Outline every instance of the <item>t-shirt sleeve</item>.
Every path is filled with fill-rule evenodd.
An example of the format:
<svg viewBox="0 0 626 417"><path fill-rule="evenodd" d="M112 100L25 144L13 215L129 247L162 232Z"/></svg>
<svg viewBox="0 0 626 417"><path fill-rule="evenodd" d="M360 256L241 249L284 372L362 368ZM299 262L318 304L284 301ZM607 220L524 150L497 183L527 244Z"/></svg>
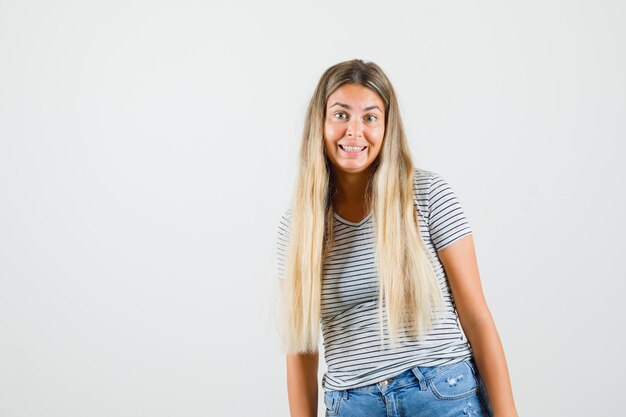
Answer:
<svg viewBox="0 0 626 417"><path fill-rule="evenodd" d="M276 252L277 279L285 279L285 270L287 251L288 240L291 215L291 209L288 209L282 216L279 222L278 227L276 246L275 248Z"/></svg>
<svg viewBox="0 0 626 417"><path fill-rule="evenodd" d="M436 250L439 251L461 238L472 233L469 223L464 213L461 205L455 194L446 180L434 172L429 189L428 196L429 222L428 221L431 240Z"/></svg>

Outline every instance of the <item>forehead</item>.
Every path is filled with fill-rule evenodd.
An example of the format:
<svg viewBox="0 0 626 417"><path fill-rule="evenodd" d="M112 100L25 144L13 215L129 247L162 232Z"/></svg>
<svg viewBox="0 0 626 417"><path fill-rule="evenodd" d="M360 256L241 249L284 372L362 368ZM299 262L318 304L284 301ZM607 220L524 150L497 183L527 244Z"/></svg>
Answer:
<svg viewBox="0 0 626 417"><path fill-rule="evenodd" d="M381 110L384 110L384 102L377 92L367 87L357 84L344 84L333 92L328 98L327 103L327 107L332 105L338 101L345 104L358 104L360 108L376 104L380 106Z"/></svg>

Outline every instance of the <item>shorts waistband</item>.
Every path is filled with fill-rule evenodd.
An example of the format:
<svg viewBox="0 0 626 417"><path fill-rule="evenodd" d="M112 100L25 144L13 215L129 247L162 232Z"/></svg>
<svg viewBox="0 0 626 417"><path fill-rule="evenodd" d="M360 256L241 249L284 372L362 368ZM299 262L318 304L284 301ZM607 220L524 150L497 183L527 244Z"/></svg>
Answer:
<svg viewBox="0 0 626 417"><path fill-rule="evenodd" d="M385 393L416 382L417 381L421 390L426 390L428 380L449 368L461 362L466 361L475 370L473 358L468 358L454 362L432 367L428 367L416 366L406 370L392 377L379 381L376 383L360 387L352 388L345 390L340 390L348 393L353 392L380 392Z"/></svg>

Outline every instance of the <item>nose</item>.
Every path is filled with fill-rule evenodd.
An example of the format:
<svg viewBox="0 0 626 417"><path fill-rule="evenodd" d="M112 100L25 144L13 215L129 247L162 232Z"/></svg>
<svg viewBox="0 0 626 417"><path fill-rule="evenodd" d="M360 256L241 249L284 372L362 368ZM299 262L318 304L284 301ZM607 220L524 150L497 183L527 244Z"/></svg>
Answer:
<svg viewBox="0 0 626 417"><path fill-rule="evenodd" d="M362 137L362 126L360 122L360 121L355 118L348 123L347 130L346 134L349 136L356 137Z"/></svg>

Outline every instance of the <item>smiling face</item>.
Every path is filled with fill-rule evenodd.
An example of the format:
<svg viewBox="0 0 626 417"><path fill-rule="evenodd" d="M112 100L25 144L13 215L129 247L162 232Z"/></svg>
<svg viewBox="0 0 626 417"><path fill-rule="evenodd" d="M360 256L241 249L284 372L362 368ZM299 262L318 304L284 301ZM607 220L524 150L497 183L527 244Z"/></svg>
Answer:
<svg viewBox="0 0 626 417"><path fill-rule="evenodd" d="M326 105L326 114L324 130L324 139L326 152L335 170L348 174L357 174L366 171L377 157L381 150L385 129L385 108L384 103L380 96L372 90L359 84L344 84L332 93L328 98Z"/></svg>

